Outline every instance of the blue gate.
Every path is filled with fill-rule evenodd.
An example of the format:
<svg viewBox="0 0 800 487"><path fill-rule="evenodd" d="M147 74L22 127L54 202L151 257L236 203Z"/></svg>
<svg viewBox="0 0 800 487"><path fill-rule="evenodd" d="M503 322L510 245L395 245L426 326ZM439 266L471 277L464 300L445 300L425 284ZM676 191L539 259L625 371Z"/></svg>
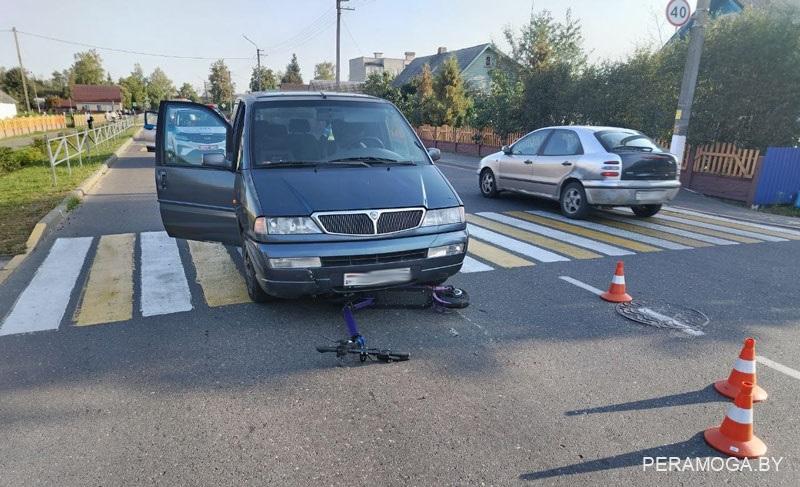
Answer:
<svg viewBox="0 0 800 487"><path fill-rule="evenodd" d="M780 147L769 147L763 161L753 203L759 205L782 204L788 204L796 201L800 186L800 148Z"/></svg>

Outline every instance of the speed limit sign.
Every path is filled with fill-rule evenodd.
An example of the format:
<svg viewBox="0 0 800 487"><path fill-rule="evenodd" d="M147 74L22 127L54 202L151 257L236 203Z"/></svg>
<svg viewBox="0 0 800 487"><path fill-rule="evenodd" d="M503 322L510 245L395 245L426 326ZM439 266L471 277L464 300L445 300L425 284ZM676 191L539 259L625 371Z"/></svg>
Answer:
<svg viewBox="0 0 800 487"><path fill-rule="evenodd" d="M670 0L666 9L666 15L669 23L677 27L684 25L691 18L691 11L690 6L687 0Z"/></svg>

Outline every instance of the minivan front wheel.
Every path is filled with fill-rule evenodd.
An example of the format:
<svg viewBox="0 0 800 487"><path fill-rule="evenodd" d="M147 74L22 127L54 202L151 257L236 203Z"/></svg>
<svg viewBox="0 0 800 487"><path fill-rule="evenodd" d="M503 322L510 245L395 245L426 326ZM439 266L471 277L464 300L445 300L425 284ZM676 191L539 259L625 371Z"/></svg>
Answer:
<svg viewBox="0 0 800 487"><path fill-rule="evenodd" d="M242 245L242 254L244 263L245 281L248 295L253 302L260 303L265 303L273 300L273 298L265 292L258 282L258 280L253 263L245 244L243 240Z"/></svg>
<svg viewBox="0 0 800 487"><path fill-rule="evenodd" d="M578 182L573 181L567 184L562 190L560 200L561 211L566 217L574 219L582 219L586 217L590 209L587 199L585 191L582 185Z"/></svg>
<svg viewBox="0 0 800 487"><path fill-rule="evenodd" d="M636 205L631 207L632 211L637 217L644 218L653 216L658 213L661 209L663 205L657 204L651 204L649 205Z"/></svg>
<svg viewBox="0 0 800 487"><path fill-rule="evenodd" d="M496 197L498 193L495 176L491 169L487 168L480 173L479 184L481 192L483 196L488 198L492 198Z"/></svg>

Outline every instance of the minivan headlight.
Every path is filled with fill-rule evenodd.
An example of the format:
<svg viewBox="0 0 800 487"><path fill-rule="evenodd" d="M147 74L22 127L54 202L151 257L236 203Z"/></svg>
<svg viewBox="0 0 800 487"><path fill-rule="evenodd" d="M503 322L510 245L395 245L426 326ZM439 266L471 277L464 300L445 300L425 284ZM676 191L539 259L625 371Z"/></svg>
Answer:
<svg viewBox="0 0 800 487"><path fill-rule="evenodd" d="M320 229L314 221L308 217L258 217L254 223L254 230L255 234L268 235L312 234L317 233L322 233Z"/></svg>
<svg viewBox="0 0 800 487"><path fill-rule="evenodd" d="M422 226L433 226L450 224L463 223L465 222L465 214L463 206L454 207L434 210L428 210L423 221Z"/></svg>

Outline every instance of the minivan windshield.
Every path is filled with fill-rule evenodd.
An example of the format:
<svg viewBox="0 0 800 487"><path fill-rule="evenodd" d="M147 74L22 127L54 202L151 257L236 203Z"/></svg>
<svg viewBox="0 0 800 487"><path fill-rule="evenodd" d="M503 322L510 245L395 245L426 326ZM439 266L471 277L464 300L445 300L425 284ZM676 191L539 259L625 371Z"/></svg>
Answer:
<svg viewBox="0 0 800 487"><path fill-rule="evenodd" d="M319 165L415 165L430 164L426 151L419 143L412 129L394 106L380 102L333 100L320 100L270 101L256 103L251 114L251 153L254 167L267 167L277 164L281 166L310 164Z"/></svg>
<svg viewBox="0 0 800 487"><path fill-rule="evenodd" d="M650 152L664 152L659 146L647 136L638 132L630 130L603 130L595 133L596 137L608 152L613 152L629 150L634 150Z"/></svg>

